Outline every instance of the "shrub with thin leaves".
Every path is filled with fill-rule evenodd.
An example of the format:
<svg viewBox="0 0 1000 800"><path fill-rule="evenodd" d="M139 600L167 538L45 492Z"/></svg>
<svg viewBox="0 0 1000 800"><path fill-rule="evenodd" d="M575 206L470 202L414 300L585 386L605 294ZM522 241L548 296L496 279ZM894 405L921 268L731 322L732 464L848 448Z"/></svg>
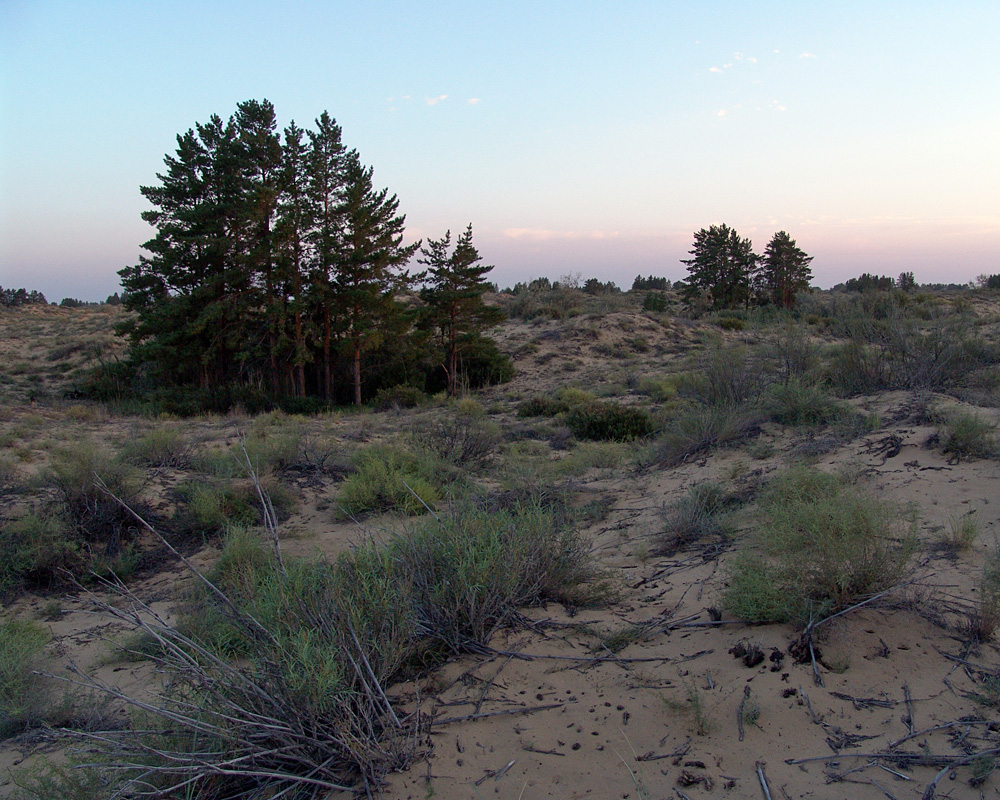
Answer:
<svg viewBox="0 0 1000 800"><path fill-rule="evenodd" d="M940 432L944 452L952 454L958 458L996 458L1000 453L995 434L996 426L976 413L956 410L947 415L945 427Z"/></svg>
<svg viewBox="0 0 1000 800"><path fill-rule="evenodd" d="M75 538L65 520L60 515L42 510L31 510L18 517L4 522L0 529L0 597L26 586L48 588L66 581L67 571L76 572L87 563L86 551L81 542Z"/></svg>
<svg viewBox="0 0 1000 800"><path fill-rule="evenodd" d="M683 496L664 508L663 518L664 528L658 552L671 555L679 548L705 538L727 537L730 527L727 515L740 503L715 483L705 482L696 484Z"/></svg>
<svg viewBox="0 0 1000 800"><path fill-rule="evenodd" d="M517 606L555 598L577 603L588 595L579 585L595 576L586 545L552 508L526 499L524 503L462 505L440 519L428 519L413 529L348 551L332 563L321 560L282 560L248 531L233 530L215 570L202 581L202 605L189 615L201 619L209 608L243 645L221 653L218 638L203 639L196 626L173 627L131 595L131 611L120 603L107 611L139 625L155 646L143 648L151 660L172 677L163 696L132 700L141 737L133 730L101 732L102 763L118 772L124 797L137 790L212 800L239 797L323 798L331 791L375 791L385 773L405 767L414 756L414 722L398 713L382 688L414 668L452 653L480 650L497 628L515 621Z"/></svg>
<svg viewBox="0 0 1000 800"><path fill-rule="evenodd" d="M897 584L905 573L914 545L914 521L900 509L845 479L801 466L787 470L772 481L759 502L763 518L750 546L738 555L731 567L723 604L733 615L750 622L804 622L826 616Z"/></svg>
<svg viewBox="0 0 1000 800"><path fill-rule="evenodd" d="M652 447L648 458L653 463L674 466L719 447L726 446L753 436L759 431L759 418L754 410L725 405L713 406L695 406L684 409L666 424Z"/></svg>
<svg viewBox="0 0 1000 800"><path fill-rule="evenodd" d="M566 414L566 424L577 438L592 440L629 441L648 435L654 428L652 420L648 412L644 409L633 406L626 406L608 401L592 401L585 404L574 407Z"/></svg>
<svg viewBox="0 0 1000 800"><path fill-rule="evenodd" d="M771 419L781 424L793 426L819 426L833 423L846 418L854 412L845 402L836 399L817 384L794 378L785 383L772 385L767 396L767 406Z"/></svg>
<svg viewBox="0 0 1000 800"><path fill-rule="evenodd" d="M34 725L40 724L44 718L49 694L40 675L33 674L49 636L44 629L34 624L15 619L0 620L0 738L6 738Z"/></svg>
<svg viewBox="0 0 1000 800"><path fill-rule="evenodd" d="M969 633L979 641L988 641L994 638L1000 625L1000 549L994 547L987 554L981 576L977 583L978 599L969 617Z"/></svg>
<svg viewBox="0 0 1000 800"><path fill-rule="evenodd" d="M425 513L425 505L433 508L442 499L437 480L438 473L432 461L424 455L394 447L376 446L360 451L353 459L355 470L343 483L337 498L338 505L344 514L355 516L392 511L405 515Z"/></svg>

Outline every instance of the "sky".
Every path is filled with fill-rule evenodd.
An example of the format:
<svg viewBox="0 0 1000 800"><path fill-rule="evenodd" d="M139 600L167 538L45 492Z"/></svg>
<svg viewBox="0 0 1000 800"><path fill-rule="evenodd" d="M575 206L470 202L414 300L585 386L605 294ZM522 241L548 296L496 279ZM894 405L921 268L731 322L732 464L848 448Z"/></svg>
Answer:
<svg viewBox="0 0 1000 800"><path fill-rule="evenodd" d="M293 120L308 129L325 109L343 127L343 138L374 170L375 184L397 194L410 241L473 228L475 243L501 288L536 276L609 279L628 289L637 274L683 279L695 231L725 222L762 252L773 233L785 229L810 256L816 286L828 287L864 272L892 275L912 270L918 282L965 282L1000 269L1000 4L996 0L813 2L456 1L302 2L0 0L0 286L41 290L49 299L101 300L119 289L118 270L135 263L154 231L139 216L148 207L138 187L155 184L178 135L215 114L228 118L241 100L269 99L283 127Z"/></svg>

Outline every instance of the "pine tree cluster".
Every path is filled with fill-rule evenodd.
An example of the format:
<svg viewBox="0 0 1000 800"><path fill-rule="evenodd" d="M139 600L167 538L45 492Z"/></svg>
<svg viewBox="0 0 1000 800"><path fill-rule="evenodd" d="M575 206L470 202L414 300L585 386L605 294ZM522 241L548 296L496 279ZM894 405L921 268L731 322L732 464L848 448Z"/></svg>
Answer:
<svg viewBox="0 0 1000 800"><path fill-rule="evenodd" d="M393 385L456 389L460 358L504 361L481 331L498 320L496 311L482 312L486 266L468 271L481 260L467 229L454 253L448 252L448 238L429 244L430 277L410 274L405 267L422 243L404 243L404 222L397 197L375 187L372 169L342 143L341 129L325 111L308 131L292 123L279 133L274 108L267 100L240 103L228 121L216 115L178 136L175 155L168 155L157 185L140 187L152 208L141 215L156 231L137 264L121 271L124 307L135 313L118 330L130 340L130 360L153 386L193 386L209 392L231 386L254 387L272 397L320 398L327 403L361 401ZM460 284L461 301L442 301L450 282ZM423 282L422 303L414 290Z"/></svg>

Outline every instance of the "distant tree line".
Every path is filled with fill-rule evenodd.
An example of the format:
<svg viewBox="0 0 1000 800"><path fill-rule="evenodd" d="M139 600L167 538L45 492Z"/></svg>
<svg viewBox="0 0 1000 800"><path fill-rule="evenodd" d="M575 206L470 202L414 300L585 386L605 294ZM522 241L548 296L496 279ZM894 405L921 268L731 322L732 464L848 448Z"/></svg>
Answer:
<svg viewBox="0 0 1000 800"><path fill-rule="evenodd" d="M5 307L17 307L31 305L47 305L47 301L42 293L34 290L30 291L23 288L16 289L4 288L0 285L0 306Z"/></svg>
<svg viewBox="0 0 1000 800"><path fill-rule="evenodd" d="M156 230L138 264L122 269L123 306L134 313L118 330L130 339L130 363L155 385L193 386L209 392L232 386L251 387L275 397L319 397L325 402L361 402L378 390L399 384L456 391L462 370L473 385L510 376L510 364L481 333L499 321L501 314L483 303L487 271L473 243L471 226L451 245L450 231L421 250L425 273L410 274L405 267L422 243L404 244L404 222L397 197L373 184L373 170L343 144L339 125L324 111L310 131L291 124L279 133L272 103L252 100L241 103L227 121L217 115L178 136L175 155L167 155L157 184L139 189L153 207L141 215Z"/></svg>

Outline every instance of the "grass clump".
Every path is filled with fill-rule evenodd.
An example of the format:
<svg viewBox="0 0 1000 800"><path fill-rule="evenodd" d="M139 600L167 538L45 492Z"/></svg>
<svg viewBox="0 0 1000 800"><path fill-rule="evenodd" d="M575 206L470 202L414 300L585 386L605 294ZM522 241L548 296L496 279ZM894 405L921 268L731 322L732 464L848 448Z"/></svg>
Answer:
<svg viewBox="0 0 1000 800"><path fill-rule="evenodd" d="M0 621L0 738L7 738L41 723L44 719L48 698L41 676L34 674L43 649L49 639L48 633L39 626L16 619Z"/></svg>
<svg viewBox="0 0 1000 800"><path fill-rule="evenodd" d="M678 549L701 539L716 537L727 537L730 530L727 515L739 503L716 484L707 482L694 485L687 494L665 507L663 513L664 529L658 550L660 554L673 554Z"/></svg>
<svg viewBox="0 0 1000 800"><path fill-rule="evenodd" d="M456 466L465 467L473 467L482 466L490 461L498 447L501 439L499 428L485 417L481 406L467 403L463 406L457 404L454 416L448 416L433 423L417 435L420 444L438 457Z"/></svg>
<svg viewBox="0 0 1000 800"><path fill-rule="evenodd" d="M437 473L432 459L425 455L389 446L375 446L358 452L353 460L355 471L344 481L338 496L338 504L344 515L356 516L386 512L393 512L405 515L424 514L425 504L433 508L441 499L441 492L437 482Z"/></svg>
<svg viewBox="0 0 1000 800"><path fill-rule="evenodd" d="M752 436L759 430L758 419L754 411L725 405L715 406L692 406L683 410L667 424L653 446L649 456L650 462L667 466L675 466L693 457Z"/></svg>
<svg viewBox="0 0 1000 800"><path fill-rule="evenodd" d="M943 430L939 432L944 452L952 454L957 458L996 458L1000 452L995 436L996 426L977 414L956 410L948 415Z"/></svg>
<svg viewBox="0 0 1000 800"><path fill-rule="evenodd" d="M0 529L0 596L8 595L26 586L46 588L65 582L66 571L75 572L86 563L86 553L82 543L71 536L65 520L60 516L51 512L32 510L15 519L5 522Z"/></svg>
<svg viewBox="0 0 1000 800"><path fill-rule="evenodd" d="M948 543L955 551L964 551L970 549L978 538L981 530L978 514L974 511L961 515L956 515L949 518L949 534Z"/></svg>
<svg viewBox="0 0 1000 800"><path fill-rule="evenodd" d="M969 616L969 634L978 641L988 641L994 638L1000 625L1000 549L994 547L987 555L981 576L976 587L979 596L976 604Z"/></svg>
<svg viewBox="0 0 1000 800"><path fill-rule="evenodd" d="M793 468L775 478L763 493L760 504L763 519L754 537L753 546L738 555L731 568L723 605L735 616L750 622L803 622L837 612L872 594L893 587L904 574L914 546L914 523L898 508L867 493L847 479L804 467Z"/></svg>
<svg viewBox="0 0 1000 800"><path fill-rule="evenodd" d="M833 397L822 388L814 383L793 378L784 383L773 385L768 392L767 407L771 419L783 425L796 426L818 426L831 424L847 417L853 412L847 404Z"/></svg>
<svg viewBox="0 0 1000 800"><path fill-rule="evenodd" d="M566 423L575 436L581 439L604 441L630 441L648 435L654 428L652 420L648 412L644 409L632 406L624 406L613 402L596 400L572 408L566 415Z"/></svg>

